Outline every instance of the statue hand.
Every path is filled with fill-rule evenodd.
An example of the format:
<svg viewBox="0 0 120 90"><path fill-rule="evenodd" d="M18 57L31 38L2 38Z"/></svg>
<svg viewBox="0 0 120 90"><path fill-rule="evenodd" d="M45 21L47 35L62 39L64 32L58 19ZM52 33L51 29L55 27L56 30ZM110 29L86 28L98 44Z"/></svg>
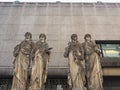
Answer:
<svg viewBox="0 0 120 90"><path fill-rule="evenodd" d="M38 83L39 81L39 79L37 75L36 80Z"/></svg>
<svg viewBox="0 0 120 90"><path fill-rule="evenodd" d="M81 56L77 56L77 58L78 60L83 61L83 58Z"/></svg>
<svg viewBox="0 0 120 90"><path fill-rule="evenodd" d="M30 68L30 64L29 63L28 68Z"/></svg>
<svg viewBox="0 0 120 90"><path fill-rule="evenodd" d="M13 74L16 72L15 67L13 70Z"/></svg>
<svg viewBox="0 0 120 90"><path fill-rule="evenodd" d="M75 63L78 65L80 65L80 61L79 60L75 60Z"/></svg>

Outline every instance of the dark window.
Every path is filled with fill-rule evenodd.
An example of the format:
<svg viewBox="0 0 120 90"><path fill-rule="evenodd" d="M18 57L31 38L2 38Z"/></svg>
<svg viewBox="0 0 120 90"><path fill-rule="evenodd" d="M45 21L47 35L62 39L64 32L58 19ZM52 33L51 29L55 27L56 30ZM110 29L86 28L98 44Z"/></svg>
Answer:
<svg viewBox="0 0 120 90"><path fill-rule="evenodd" d="M105 57L120 57L120 44L101 44L103 55Z"/></svg>
<svg viewBox="0 0 120 90"><path fill-rule="evenodd" d="M103 57L120 57L120 41L96 41L97 44L100 45L101 52Z"/></svg>

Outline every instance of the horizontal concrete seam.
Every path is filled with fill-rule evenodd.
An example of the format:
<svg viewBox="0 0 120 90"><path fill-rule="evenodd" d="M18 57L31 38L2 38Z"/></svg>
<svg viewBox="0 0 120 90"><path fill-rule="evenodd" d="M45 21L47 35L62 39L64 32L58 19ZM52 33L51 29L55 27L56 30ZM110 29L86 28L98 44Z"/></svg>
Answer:
<svg viewBox="0 0 120 90"><path fill-rule="evenodd" d="M66 69L70 68L66 66L67 67L56 67L52 66L51 68L50 66L47 68L54 69ZM0 69L12 69L14 67L1 67L0 65ZM31 69L31 68L30 67L30 69Z"/></svg>

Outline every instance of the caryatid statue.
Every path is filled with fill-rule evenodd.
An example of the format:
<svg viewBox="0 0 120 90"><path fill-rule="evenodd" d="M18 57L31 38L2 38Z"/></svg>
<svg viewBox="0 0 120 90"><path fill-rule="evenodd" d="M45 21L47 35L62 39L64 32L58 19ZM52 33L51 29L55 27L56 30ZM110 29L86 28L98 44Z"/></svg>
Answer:
<svg viewBox="0 0 120 90"><path fill-rule="evenodd" d="M13 53L15 58L13 63L14 65L14 72L13 77L12 86L11 90L26 90L27 86L28 71L28 69L30 65L30 56L32 49L34 45L34 44L32 40L32 34L30 32L26 32L25 35L25 40L23 41L14 48L14 52Z"/></svg>
<svg viewBox="0 0 120 90"><path fill-rule="evenodd" d="M46 35L44 34L40 34L39 39L39 41L37 41L33 50L32 51L32 56L31 54L32 58L32 64L33 62L31 77L30 81L30 85L29 90L43 90L44 83L46 82L48 68L48 64L50 56L50 50L53 48L49 48L48 43L46 41Z"/></svg>
<svg viewBox="0 0 120 90"><path fill-rule="evenodd" d="M84 66L85 68L84 64L85 66L84 61L84 54L83 49L81 45L78 41L78 36L76 34L72 34L71 37L71 42L69 42L67 47L65 48L64 57L69 59L69 70L68 79L68 83L71 89L72 90L85 90L84 83L85 85L85 77Z"/></svg>
<svg viewBox="0 0 120 90"><path fill-rule="evenodd" d="M103 84L102 70L100 60L100 55L99 57L100 51L98 47L95 42L96 41L91 40L91 36L90 34L86 34L84 37L85 41L83 44L85 56L84 55L85 59L86 73L87 80L88 90L103 90L103 89L102 82Z"/></svg>

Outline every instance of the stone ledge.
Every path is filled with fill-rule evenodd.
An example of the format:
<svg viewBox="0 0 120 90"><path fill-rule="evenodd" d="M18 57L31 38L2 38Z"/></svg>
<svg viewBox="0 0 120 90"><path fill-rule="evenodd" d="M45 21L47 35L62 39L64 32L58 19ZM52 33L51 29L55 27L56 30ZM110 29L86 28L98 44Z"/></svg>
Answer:
<svg viewBox="0 0 120 90"><path fill-rule="evenodd" d="M105 57L101 59L102 66L103 68L106 67L111 67L109 68L113 67L117 67L115 68L120 67L120 57Z"/></svg>
<svg viewBox="0 0 120 90"><path fill-rule="evenodd" d="M101 59L102 66L103 68L103 72L104 76L120 76L120 58L118 57L119 58L115 57L117 58L110 57L112 58L108 57L105 57ZM66 76L69 70L68 71L68 66L58 66L60 67L54 66L49 66L48 72L48 76ZM13 73L13 67L9 66L4 66L0 67L0 76L3 77L12 77ZM31 70L30 68L29 72Z"/></svg>

